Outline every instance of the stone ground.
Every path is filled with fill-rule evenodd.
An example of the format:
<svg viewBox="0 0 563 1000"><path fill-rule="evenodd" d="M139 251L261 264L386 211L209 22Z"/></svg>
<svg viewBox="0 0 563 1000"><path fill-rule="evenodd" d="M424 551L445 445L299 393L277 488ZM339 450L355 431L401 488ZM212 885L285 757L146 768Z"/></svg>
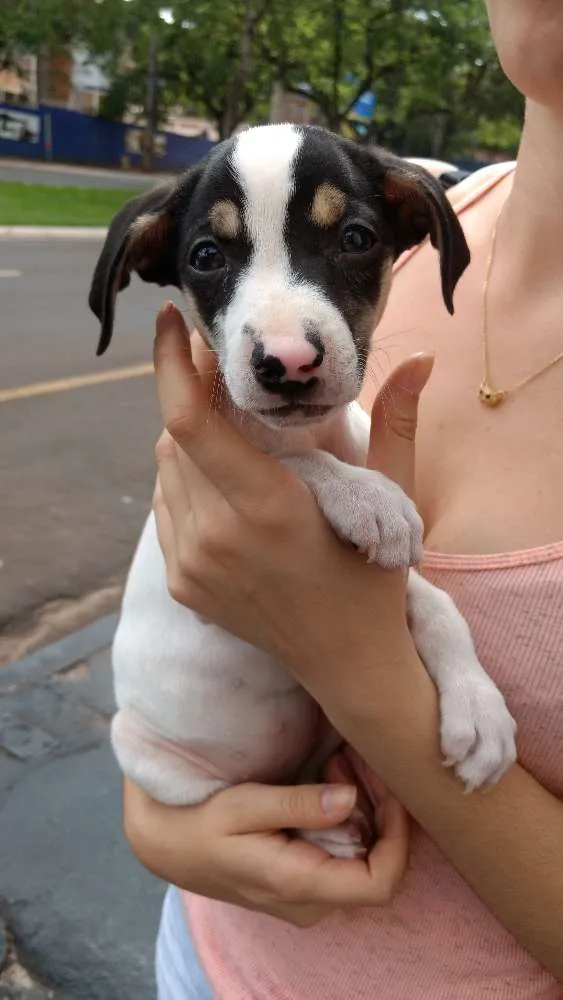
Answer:
<svg viewBox="0 0 563 1000"><path fill-rule="evenodd" d="M120 777L108 743L108 723L114 710L108 647L116 616L110 616L0 672L0 1000L154 1000L153 953L163 886L138 865L128 849L121 831Z"/></svg>

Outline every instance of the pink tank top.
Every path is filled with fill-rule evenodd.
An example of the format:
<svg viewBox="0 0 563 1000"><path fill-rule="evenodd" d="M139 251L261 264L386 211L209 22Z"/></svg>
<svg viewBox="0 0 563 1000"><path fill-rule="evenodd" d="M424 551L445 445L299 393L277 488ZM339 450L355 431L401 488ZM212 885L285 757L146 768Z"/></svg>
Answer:
<svg viewBox="0 0 563 1000"><path fill-rule="evenodd" d="M310 930L297 929L275 919L215 901L185 894L185 907L195 946L217 1000L563 1000L563 989L501 926L420 828L413 829L411 866L391 906L348 914L336 913ZM518 724L519 761L546 788L563 799L563 542L530 550L494 556L426 555L425 576L450 594L469 623L482 664L505 695ZM507 172L505 166L490 173L486 189ZM462 207L476 199L474 194Z"/></svg>

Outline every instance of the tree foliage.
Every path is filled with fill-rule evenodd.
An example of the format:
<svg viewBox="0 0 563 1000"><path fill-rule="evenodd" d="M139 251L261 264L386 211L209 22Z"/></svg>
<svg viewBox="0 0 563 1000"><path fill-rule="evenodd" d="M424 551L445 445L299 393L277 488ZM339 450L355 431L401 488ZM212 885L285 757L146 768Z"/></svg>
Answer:
<svg viewBox="0 0 563 1000"><path fill-rule="evenodd" d="M229 135L243 122L267 121L271 87L280 82L287 91L309 95L317 120L345 134L353 134L353 107L363 91L375 91L378 105L367 135L405 155L460 156L481 145L509 149L517 142L523 103L499 68L482 0L313 0L45 0L0 0L0 51L7 60L17 51L38 51L41 46L76 42L86 46L105 68L113 83L103 111L117 118L130 107L144 109L147 101L147 69L153 56L157 118L162 122L172 106L203 114L214 121L222 138Z"/></svg>

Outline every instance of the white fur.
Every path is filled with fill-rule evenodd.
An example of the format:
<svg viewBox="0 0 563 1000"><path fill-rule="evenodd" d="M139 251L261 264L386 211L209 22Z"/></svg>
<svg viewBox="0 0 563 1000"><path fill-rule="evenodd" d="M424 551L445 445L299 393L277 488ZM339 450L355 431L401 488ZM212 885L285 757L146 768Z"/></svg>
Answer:
<svg viewBox="0 0 563 1000"><path fill-rule="evenodd" d="M290 123L249 129L243 132L237 137L232 157L233 170L245 196L245 221L253 244L255 260L264 268L284 269L289 279L289 266L283 233L288 203L294 190L293 165L302 142L302 135Z"/></svg>
<svg viewBox="0 0 563 1000"><path fill-rule="evenodd" d="M249 324L266 343L270 336L283 337L296 341L304 341L308 322L314 322L321 331L326 352L319 389L315 392L314 403L322 405L345 405L355 398L359 389L357 352L350 328L339 311L320 287L292 276L288 250L284 237L287 208L294 189L293 167L302 141L300 133L291 124L249 129L237 138L232 157L232 168L245 196L245 222L252 241L252 253L249 265L239 280L235 293L225 310L216 317L215 323L219 356L227 387L235 404L244 411L254 412L273 406L271 395L260 388L250 372L250 358L254 345L247 331Z"/></svg>

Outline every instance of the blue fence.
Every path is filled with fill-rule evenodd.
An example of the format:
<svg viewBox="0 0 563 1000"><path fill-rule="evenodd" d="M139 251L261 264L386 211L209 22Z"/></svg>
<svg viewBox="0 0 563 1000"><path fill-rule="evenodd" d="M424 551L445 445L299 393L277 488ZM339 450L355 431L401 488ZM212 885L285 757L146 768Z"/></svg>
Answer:
<svg viewBox="0 0 563 1000"><path fill-rule="evenodd" d="M0 156L13 156L29 159L108 167L121 167L140 168L142 164L141 138L142 128L43 104L36 109L21 108L0 103ZM156 145L155 170L169 172L179 172L203 157L215 145L212 141L201 138L190 138L163 131L158 133Z"/></svg>
<svg viewBox="0 0 563 1000"><path fill-rule="evenodd" d="M0 156L12 156L30 159L117 168L125 166L135 169L142 167L142 154L140 144L142 128L43 104L35 109L22 108L0 103ZM203 138L190 138L166 131L158 132L154 169L166 172L179 172L205 156L215 143ZM481 161L456 160L456 166L471 171L487 164Z"/></svg>

